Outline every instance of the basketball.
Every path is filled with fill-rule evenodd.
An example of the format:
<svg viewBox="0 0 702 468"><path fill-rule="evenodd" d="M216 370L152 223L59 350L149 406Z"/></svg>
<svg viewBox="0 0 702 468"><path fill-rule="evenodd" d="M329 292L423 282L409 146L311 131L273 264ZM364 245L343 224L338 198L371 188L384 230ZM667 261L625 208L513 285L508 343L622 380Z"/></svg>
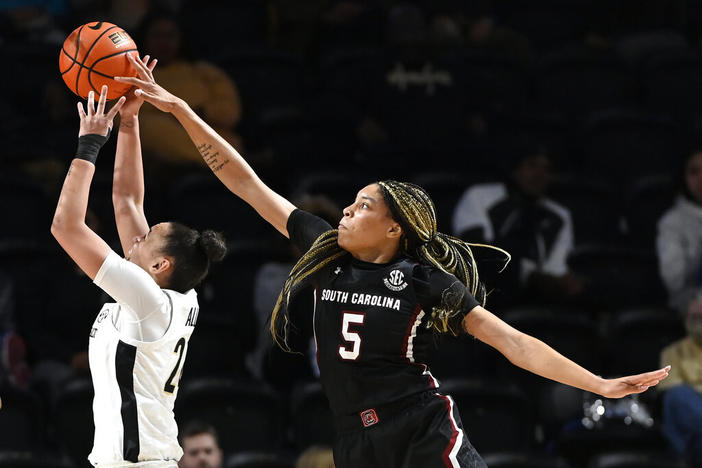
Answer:
<svg viewBox="0 0 702 468"><path fill-rule="evenodd" d="M122 96L130 89L131 85L112 80L116 76L137 76L136 71L129 61L126 54L133 52L138 53L136 45L130 36L120 27L110 23L101 21L84 24L73 31L64 42L60 52L59 61L59 70L64 81L71 91L82 98L86 99L91 89L99 96L102 85L108 85L107 99L111 100Z"/></svg>

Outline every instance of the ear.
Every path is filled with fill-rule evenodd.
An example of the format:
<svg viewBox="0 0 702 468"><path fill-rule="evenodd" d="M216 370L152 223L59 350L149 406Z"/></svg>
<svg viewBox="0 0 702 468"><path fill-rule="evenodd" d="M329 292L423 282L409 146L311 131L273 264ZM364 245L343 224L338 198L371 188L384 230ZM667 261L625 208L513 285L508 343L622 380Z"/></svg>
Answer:
<svg viewBox="0 0 702 468"><path fill-rule="evenodd" d="M170 258L166 257L156 257L152 262L150 266L150 272L155 275L159 275L166 272L171 268L173 264Z"/></svg>
<svg viewBox="0 0 702 468"><path fill-rule="evenodd" d="M401 227L398 223L394 222L393 222L387 232L387 236L390 238L398 238L398 239L402 236L403 232Z"/></svg>

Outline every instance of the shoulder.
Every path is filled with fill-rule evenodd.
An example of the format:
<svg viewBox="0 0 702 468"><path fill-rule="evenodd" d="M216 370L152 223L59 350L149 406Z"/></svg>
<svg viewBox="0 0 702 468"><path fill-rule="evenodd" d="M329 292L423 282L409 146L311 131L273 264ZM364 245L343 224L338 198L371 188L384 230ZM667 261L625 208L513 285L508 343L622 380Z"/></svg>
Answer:
<svg viewBox="0 0 702 468"><path fill-rule="evenodd" d="M434 266L421 264L415 262L412 267L412 275L413 279L430 284L437 287L447 287L456 282L460 282L460 280L454 275Z"/></svg>
<svg viewBox="0 0 702 468"><path fill-rule="evenodd" d="M690 202L680 195L671 207L663 213L659 221L659 226L666 227L676 227L685 223L690 220L690 214L692 214L692 210L690 210Z"/></svg>
<svg viewBox="0 0 702 468"><path fill-rule="evenodd" d="M684 354L685 349L689 349L691 344L693 344L690 337L686 337L672 343L667 346L661 351L661 355L665 361L673 358L678 357Z"/></svg>
<svg viewBox="0 0 702 468"><path fill-rule="evenodd" d="M484 184L477 184L470 187L465 191L462 197L463 199L479 205L490 205L501 199L505 198L507 194L506 186L502 183L486 183Z"/></svg>

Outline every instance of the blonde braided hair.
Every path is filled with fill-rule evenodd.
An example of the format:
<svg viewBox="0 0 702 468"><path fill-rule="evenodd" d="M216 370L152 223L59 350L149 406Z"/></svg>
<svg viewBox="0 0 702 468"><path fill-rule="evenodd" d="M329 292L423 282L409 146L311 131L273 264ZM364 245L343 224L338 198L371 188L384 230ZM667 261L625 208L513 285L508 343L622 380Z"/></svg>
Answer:
<svg viewBox="0 0 702 468"><path fill-rule="evenodd" d="M460 239L437 231L435 205L423 187L411 183L389 180L378 183L394 219L399 223L403 230L403 238L401 242L401 249L405 254L423 264L430 265L457 277L483 307L486 302L486 292L484 284L480 280L477 266L472 247L483 247L498 251L505 256L504 269L511 258L507 252L500 248L488 245L468 243ZM464 298L457 293L460 289L449 288L444 294L440 305L432 310L429 324L439 332L449 332L455 335L460 332L460 324L450 319L458 316Z"/></svg>
<svg viewBox="0 0 702 468"><path fill-rule="evenodd" d="M485 287L480 281L476 262L471 247L484 247L500 251L505 257L505 267L511 257L506 251L489 245L471 244L437 231L435 206L426 191L414 184L389 180L377 182L394 220L402 227L403 235L400 244L400 252L425 265L430 265L455 276L484 307L486 299ZM294 266L285 282L272 313L270 328L274 341L283 349L290 351L287 341L289 325L288 307L292 298L308 283L312 274L350 254L338 245L338 231L333 229L322 233ZM452 319L458 316L463 299L460 289L449 288L443 295L441 304L433 309L429 323L437 331L458 334L461 326Z"/></svg>

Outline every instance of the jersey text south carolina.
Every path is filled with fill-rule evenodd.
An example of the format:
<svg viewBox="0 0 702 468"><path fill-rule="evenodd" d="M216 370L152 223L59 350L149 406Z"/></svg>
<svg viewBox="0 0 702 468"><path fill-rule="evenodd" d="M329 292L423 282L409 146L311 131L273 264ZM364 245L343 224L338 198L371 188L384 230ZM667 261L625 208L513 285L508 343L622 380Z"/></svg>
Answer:
<svg viewBox="0 0 702 468"><path fill-rule="evenodd" d="M369 305L389 308L400 311L400 299L385 296L369 294L359 293L356 292L352 293L337 290L323 289L321 295L321 301L344 303L349 303L349 298L351 304L364 305Z"/></svg>

